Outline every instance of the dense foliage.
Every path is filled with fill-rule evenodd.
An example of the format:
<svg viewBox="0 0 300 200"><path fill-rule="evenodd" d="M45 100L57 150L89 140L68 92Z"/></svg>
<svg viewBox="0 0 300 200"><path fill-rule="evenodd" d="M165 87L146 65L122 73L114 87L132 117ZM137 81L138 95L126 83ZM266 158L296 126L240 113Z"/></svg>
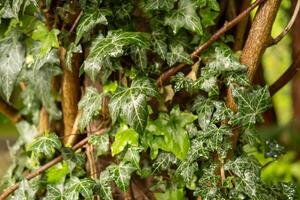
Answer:
<svg viewBox="0 0 300 200"><path fill-rule="evenodd" d="M285 183L270 185L260 180L260 173L262 167L256 159L245 151L245 146L252 146L264 152L266 156L276 159L283 149L274 141L262 141L256 134L256 124L262 122L262 113L273 105L267 87L253 86L247 78L247 67L239 63L239 55L231 50L230 43L233 39L230 35L226 35L212 45L194 61L190 55L197 46L207 40L213 32L220 9L218 0L112 0L108 1L96 0L62 1L5 0L0 3L1 24L0 59L0 93L5 101L18 108L23 117L16 125L20 133L20 138L11 150L14 161L3 182L6 187L20 181L20 186L10 199L93 199L93 195L104 199L121 199L124 191L128 196L140 193L139 199L148 198L176 200L199 198L206 199L295 199L293 185ZM80 114L75 125L82 137L88 137L88 143L92 146L98 174L91 174L90 166L94 163L87 160L85 152L87 147L74 151L60 139L67 136L62 129L50 128L42 133L38 131L42 107L48 112L51 123L60 123L63 116L61 106L62 99L60 90L55 83L65 72L62 65L70 72L80 77L82 96L78 106ZM167 69L178 63L184 63L192 66L172 77L167 85L156 84L155 80ZM23 175L36 169L60 154L65 159L31 180L25 180ZM232 94L236 107L228 107L228 91ZM95 134L99 123L108 130L103 134ZM75 62L80 65L80 73L76 74ZM60 57L61 48L67 49L65 55Z"/></svg>

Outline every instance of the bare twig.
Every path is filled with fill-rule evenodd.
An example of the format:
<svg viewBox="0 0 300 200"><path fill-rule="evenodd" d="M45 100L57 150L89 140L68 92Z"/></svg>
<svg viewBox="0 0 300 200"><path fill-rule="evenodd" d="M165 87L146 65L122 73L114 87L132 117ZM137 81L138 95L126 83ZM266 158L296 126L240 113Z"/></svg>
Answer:
<svg viewBox="0 0 300 200"><path fill-rule="evenodd" d="M249 7L237 16L237 17L230 21L225 23L223 27L216 32L209 40L197 48L194 52L190 54L191 58L193 59L197 58L199 54L209 47L212 43L219 39L223 34L232 28L237 24L245 17L257 6L261 4L265 0L258 0ZM173 67L171 68L162 74L157 80L157 85L162 86L165 81L182 69L187 65L184 64L180 64Z"/></svg>
<svg viewBox="0 0 300 200"><path fill-rule="evenodd" d="M82 11L81 11L75 20L70 30L69 29L69 33L72 33L76 27L83 13Z"/></svg>
<svg viewBox="0 0 300 200"><path fill-rule="evenodd" d="M285 71L283 75L269 87L269 91L271 96L272 96L277 92L291 80L296 74L300 69L300 51L299 51L296 57L296 59L289 68Z"/></svg>
<svg viewBox="0 0 300 200"><path fill-rule="evenodd" d="M22 121L22 117L15 108L10 105L0 98L0 113L2 113L9 119L14 123L16 123L20 121L21 119Z"/></svg>
<svg viewBox="0 0 300 200"><path fill-rule="evenodd" d="M51 161L42 166L33 172L29 174L26 176L24 177L28 180L30 180L35 177L39 175L51 167L62 161L63 159L62 155L59 156L55 158ZM15 184L11 186L4 190L4 191L0 196L0 200L4 200L5 199L12 193L19 188L19 183L15 183ZM88 137L85 138L72 147L73 150L75 151L87 144L88 140ZM104 128L97 132L98 134L102 134L107 130Z"/></svg>
<svg viewBox="0 0 300 200"><path fill-rule="evenodd" d="M271 40L269 45L272 46L270 45L274 45L276 44L284 38L287 33L288 35L288 33L291 29L293 25L294 24L300 9L300 0L298 0L296 5L292 16L288 24L283 31L284 32L282 32L275 38Z"/></svg>

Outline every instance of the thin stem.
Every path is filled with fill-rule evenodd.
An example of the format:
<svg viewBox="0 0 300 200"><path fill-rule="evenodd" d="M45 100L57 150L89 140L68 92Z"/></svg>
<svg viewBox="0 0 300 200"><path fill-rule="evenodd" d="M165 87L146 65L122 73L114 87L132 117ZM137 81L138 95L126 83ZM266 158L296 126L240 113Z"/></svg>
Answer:
<svg viewBox="0 0 300 200"><path fill-rule="evenodd" d="M292 16L288 24L282 32L275 38L271 40L270 45L270 46L273 45L277 44L280 41L286 36L291 29L293 25L294 24L300 9L300 0L298 0L296 5Z"/></svg>
<svg viewBox="0 0 300 200"><path fill-rule="evenodd" d="M237 24L245 17L257 6L261 4L265 0L257 0L249 7L232 20L228 22L225 22L224 26L220 29L206 42L200 46L193 52L190 55L192 59L194 59L198 57L200 53L201 53L206 49L214 42L219 39L222 35L232 28ZM187 65L183 64L180 64L171 68L162 74L157 80L157 85L162 86L165 81L182 69Z"/></svg>
<svg viewBox="0 0 300 200"><path fill-rule="evenodd" d="M62 155L60 155L52 160L26 176L24 177L28 180L30 180L35 177L41 174L48 169L53 166L62 161L63 159ZM19 183L15 183L15 184L2 191L4 191L0 196L0 200L4 200L5 199L12 193L19 188ZM88 140L88 137L85 138L73 146L72 149L75 151L87 144ZM97 132L98 134L102 134L107 130L104 128Z"/></svg>
<svg viewBox="0 0 300 200"><path fill-rule="evenodd" d="M72 33L76 27L83 13L82 11L81 11L75 20L70 30L69 29L69 33Z"/></svg>

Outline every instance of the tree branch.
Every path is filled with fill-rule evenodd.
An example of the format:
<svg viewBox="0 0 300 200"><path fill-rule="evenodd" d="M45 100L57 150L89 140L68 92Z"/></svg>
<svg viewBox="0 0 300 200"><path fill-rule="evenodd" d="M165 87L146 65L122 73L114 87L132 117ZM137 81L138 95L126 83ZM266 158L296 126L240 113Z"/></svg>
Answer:
<svg viewBox="0 0 300 200"><path fill-rule="evenodd" d="M271 96L272 96L276 93L292 79L300 69L300 51L299 51L296 57L296 59L289 68L285 71L283 75L269 87L269 91Z"/></svg>
<svg viewBox="0 0 300 200"><path fill-rule="evenodd" d="M278 42L282 40L291 29L296 20L298 14L300 9L300 0L298 0L296 5L292 16L288 24L283 31L284 32L282 32L275 38L271 40L269 46L277 44Z"/></svg>
<svg viewBox="0 0 300 200"><path fill-rule="evenodd" d="M232 20L228 22L225 23L223 27L216 32L209 40L200 46L193 52L190 55L192 59L193 59L197 58L199 54L209 47L212 43L219 39L223 34L232 28L237 24L245 17L257 6L261 4L265 0L257 0L249 7ZM160 86L167 80L172 76L185 67L185 64L180 64L176 66L171 68L165 72L158 78L156 83Z"/></svg>
<svg viewBox="0 0 300 200"><path fill-rule="evenodd" d="M24 177L28 180L30 180L35 177L41 174L48 169L53 166L62 161L63 159L62 155L59 156L55 158L51 161L42 166L33 172L29 174L26 176ZM4 200L5 199L12 193L19 188L19 183L15 183L15 184L5 189L3 193L0 196L0 200ZM75 151L87 144L88 140L88 137L85 138L72 147L73 150ZM97 134L102 134L107 130L104 128L97 132Z"/></svg>
<svg viewBox="0 0 300 200"><path fill-rule="evenodd" d="M20 121L21 119L22 121L22 116L19 114L17 110L10 105L0 98L0 113L2 113L9 119L14 123L16 123Z"/></svg>

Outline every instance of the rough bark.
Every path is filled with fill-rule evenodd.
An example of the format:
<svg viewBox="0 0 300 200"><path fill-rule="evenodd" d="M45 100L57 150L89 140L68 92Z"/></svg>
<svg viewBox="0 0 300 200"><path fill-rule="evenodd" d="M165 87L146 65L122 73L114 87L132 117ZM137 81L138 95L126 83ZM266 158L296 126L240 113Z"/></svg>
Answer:
<svg viewBox="0 0 300 200"><path fill-rule="evenodd" d="M63 113L64 131L64 143L67 144L69 143L69 136L72 131L75 120L77 115L78 109L78 103L80 99L80 87L79 70L80 64L77 57L75 55L73 58L74 63L73 61L72 71L71 71L66 67L65 62L65 57L66 51L62 46L59 51L59 54L61 65L63 72L61 89L62 93L62 109Z"/></svg>
<svg viewBox="0 0 300 200"><path fill-rule="evenodd" d="M248 78L252 81L259 64L262 56L268 46L269 42L271 38L271 29L281 2L281 0L268 0L263 3L258 10L256 14L253 22L241 56L241 63L245 64L248 68Z"/></svg>

